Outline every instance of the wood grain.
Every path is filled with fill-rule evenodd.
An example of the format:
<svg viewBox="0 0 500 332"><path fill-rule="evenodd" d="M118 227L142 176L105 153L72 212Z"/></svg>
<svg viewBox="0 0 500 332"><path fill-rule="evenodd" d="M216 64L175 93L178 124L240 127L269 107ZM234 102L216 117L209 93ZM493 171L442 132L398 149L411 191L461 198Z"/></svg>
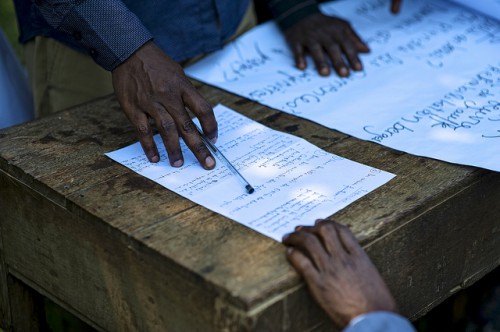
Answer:
<svg viewBox="0 0 500 332"><path fill-rule="evenodd" d="M136 141L135 133L122 114L114 98L108 97L23 126L0 131L0 197L2 204L0 226L4 249L3 254L7 271L100 330L147 330L262 331L321 331L331 328L324 315L313 302L301 281L285 259L284 246L237 223L193 203L112 161L103 154ZM352 137L311 122L266 107L195 81L196 86L212 105L221 103L274 129L299 136L332 153L394 173L397 178L330 217L350 226L388 282L405 315L417 318L461 288L467 286L500 264L500 175L496 173L410 155Z"/></svg>

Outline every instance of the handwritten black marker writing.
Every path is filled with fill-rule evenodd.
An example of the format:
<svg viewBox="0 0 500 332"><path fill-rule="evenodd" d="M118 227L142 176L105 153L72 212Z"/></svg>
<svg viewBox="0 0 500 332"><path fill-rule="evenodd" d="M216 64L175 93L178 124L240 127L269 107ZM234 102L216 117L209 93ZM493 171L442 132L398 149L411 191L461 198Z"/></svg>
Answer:
<svg viewBox="0 0 500 332"><path fill-rule="evenodd" d="M230 70L224 70L223 74L224 78L227 82L233 82L237 81L242 78L244 78L247 72L251 72L264 65L273 59L262 51L259 46L258 43L254 43L254 49L257 56L251 57L245 57L241 51L237 42L235 42L234 47L238 55L238 60L232 61L229 65Z"/></svg>

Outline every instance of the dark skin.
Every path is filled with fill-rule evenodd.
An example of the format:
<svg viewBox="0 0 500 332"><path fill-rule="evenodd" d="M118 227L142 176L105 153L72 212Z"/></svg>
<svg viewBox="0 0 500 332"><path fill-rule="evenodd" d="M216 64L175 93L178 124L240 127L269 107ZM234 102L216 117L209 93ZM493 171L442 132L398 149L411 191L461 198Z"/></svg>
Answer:
<svg viewBox="0 0 500 332"><path fill-rule="evenodd" d="M203 167L208 170L215 168L215 159L201 139L186 109L190 110L199 120L206 136L215 143L218 136L218 126L212 109L205 99L194 88L180 66L152 42L147 42L125 61L112 71L112 77L115 94L125 114L136 130L141 145L149 161L155 163L161 160L153 136L153 132L149 120L153 120L165 146L170 163L174 167L182 167L184 160L180 146L179 137L183 138L189 148ZM343 59L345 55L352 70L362 70L362 65L357 54L370 51L346 21L320 14L313 14L303 19L284 33L294 54L298 68L305 69L306 65L304 55L310 52L320 75L330 75L330 68L324 55L325 51L339 76L349 76L349 68ZM391 0L391 9L394 13L399 11L401 0Z"/></svg>
<svg viewBox="0 0 500 332"><path fill-rule="evenodd" d="M322 76L326 76L330 75L330 65L340 77L347 77L350 73L350 69L357 71L361 71L363 67L359 57L359 53L367 53L370 51L368 46L362 41L350 24L346 21L339 18L324 15L320 13L316 13L306 17L285 31L285 37L293 53L296 67L302 70L306 69L307 63L305 58L306 54L311 55L317 71ZM399 13L402 0L391 0L391 4L390 8L393 15Z"/></svg>
<svg viewBox="0 0 500 332"><path fill-rule="evenodd" d="M313 297L338 327L345 328L353 318L366 313L376 311L386 311L397 312L396 304L389 290L379 273L350 230L345 226L332 221L320 220L313 227L299 226L295 232L284 237L283 243L288 246L287 257L290 263L304 279Z"/></svg>
<svg viewBox="0 0 500 332"><path fill-rule="evenodd" d="M158 162L160 159L158 151L153 139L153 133L148 120L153 119L165 145L171 165L175 167L181 167L184 161L179 142L179 137L183 138L202 166L206 169L213 169L215 165L215 160L199 135L186 109L189 108L200 121L203 131L212 142L216 142L218 134L217 123L212 109L208 103L196 90L185 75L181 66L169 57L155 45L151 42L148 42L112 72L112 77L115 94L125 114L136 130L143 149L150 162Z"/></svg>

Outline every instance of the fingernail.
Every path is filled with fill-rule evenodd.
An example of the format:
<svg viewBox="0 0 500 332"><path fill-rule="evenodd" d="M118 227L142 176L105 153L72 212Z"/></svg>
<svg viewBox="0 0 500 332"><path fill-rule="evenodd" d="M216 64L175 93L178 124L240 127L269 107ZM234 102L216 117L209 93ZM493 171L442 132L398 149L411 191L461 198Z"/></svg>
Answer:
<svg viewBox="0 0 500 332"><path fill-rule="evenodd" d="M212 169L215 165L215 161L213 157L211 156L207 156L205 160L205 164L208 169Z"/></svg>
<svg viewBox="0 0 500 332"><path fill-rule="evenodd" d="M345 67L343 67L339 69L339 75L343 77L344 77L348 76L349 72L347 68Z"/></svg>
<svg viewBox="0 0 500 332"><path fill-rule="evenodd" d="M282 237L282 241L283 241L287 240L290 236L290 234L286 234Z"/></svg>
<svg viewBox="0 0 500 332"><path fill-rule="evenodd" d="M155 163L159 162L160 159L158 155L155 155L150 158L150 162Z"/></svg>
<svg viewBox="0 0 500 332"><path fill-rule="evenodd" d="M328 76L329 74L329 69L326 67L324 67L320 69L320 75L324 76Z"/></svg>
<svg viewBox="0 0 500 332"><path fill-rule="evenodd" d="M217 136L210 138L210 142L213 144L215 144L217 142L218 138Z"/></svg>
<svg viewBox="0 0 500 332"><path fill-rule="evenodd" d="M318 223L322 222L322 219L318 219L315 221L315 225L320 224Z"/></svg>
<svg viewBox="0 0 500 332"><path fill-rule="evenodd" d="M357 71L361 71L363 68L362 64L358 62L359 63L355 63L353 66L353 69Z"/></svg>
<svg viewBox="0 0 500 332"><path fill-rule="evenodd" d="M287 253L288 255L292 254L292 253L294 249L292 247L288 247L290 248L287 248Z"/></svg>
<svg viewBox="0 0 500 332"><path fill-rule="evenodd" d="M295 231L298 231L304 227L300 225L295 227Z"/></svg>
<svg viewBox="0 0 500 332"><path fill-rule="evenodd" d="M183 160L179 159L179 160L174 161L172 164L173 167L179 167L183 165Z"/></svg>

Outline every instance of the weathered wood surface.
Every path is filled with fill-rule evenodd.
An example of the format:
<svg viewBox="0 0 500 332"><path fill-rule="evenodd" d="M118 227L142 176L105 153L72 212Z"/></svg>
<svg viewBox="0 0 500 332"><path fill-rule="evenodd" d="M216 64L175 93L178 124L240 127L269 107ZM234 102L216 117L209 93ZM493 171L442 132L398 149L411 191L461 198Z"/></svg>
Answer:
<svg viewBox="0 0 500 332"><path fill-rule="evenodd" d="M0 225L6 271L101 330L135 330L204 331L227 330L318 331L329 327L324 316L313 303L302 283L286 261L282 245L243 226L193 203L110 160L102 154L137 141L134 132L112 98L106 98L29 124L0 132ZM196 83L202 94L213 104L222 103L270 127L299 136L328 151L397 174L396 178L333 216L338 221L350 225L388 282L403 313L415 319L462 287L467 286L500 264L500 174L417 157L356 139L313 123L268 108L210 87Z"/></svg>

